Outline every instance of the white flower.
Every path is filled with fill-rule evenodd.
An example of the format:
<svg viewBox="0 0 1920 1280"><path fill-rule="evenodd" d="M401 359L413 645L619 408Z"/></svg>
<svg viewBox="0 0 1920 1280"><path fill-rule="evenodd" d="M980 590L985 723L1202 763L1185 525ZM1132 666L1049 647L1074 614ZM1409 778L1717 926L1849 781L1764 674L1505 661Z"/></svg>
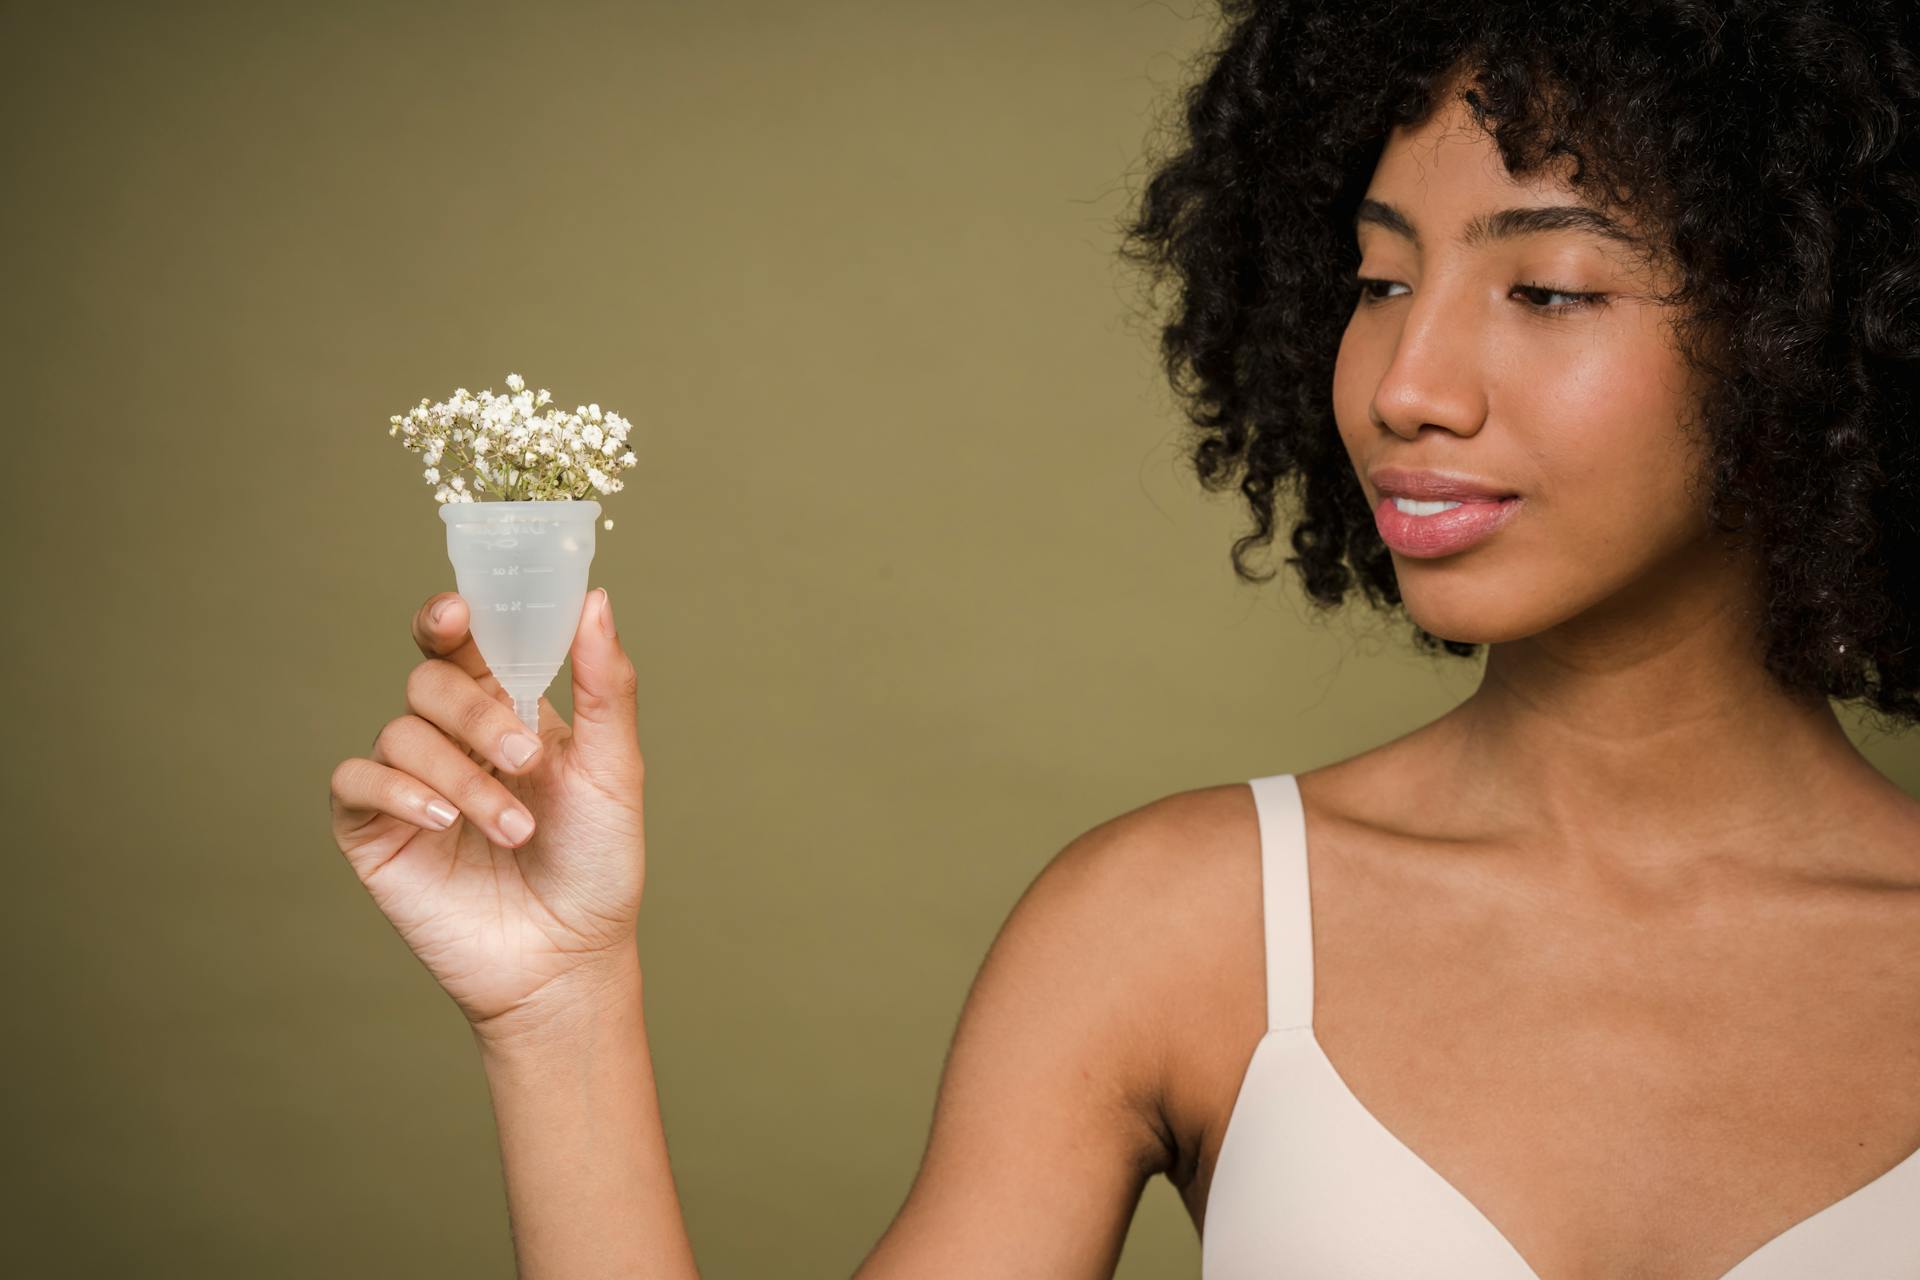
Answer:
<svg viewBox="0 0 1920 1280"><path fill-rule="evenodd" d="M472 502L478 500L581 500L591 493L616 494L625 486L613 474L635 462L632 450L621 453L631 424L623 416L596 403L581 404L571 413L555 405L549 389L529 390L519 373L507 374L505 395L484 388L476 396L461 386L443 403L424 399L403 413L388 416L389 436L401 438L404 447L420 455L423 480L433 487L436 502Z"/></svg>

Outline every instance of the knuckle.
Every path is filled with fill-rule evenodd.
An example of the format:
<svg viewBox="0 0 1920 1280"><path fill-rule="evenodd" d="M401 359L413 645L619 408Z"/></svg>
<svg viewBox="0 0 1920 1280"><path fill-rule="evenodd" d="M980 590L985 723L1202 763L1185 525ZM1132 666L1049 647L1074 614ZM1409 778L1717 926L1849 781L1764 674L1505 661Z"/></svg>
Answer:
<svg viewBox="0 0 1920 1280"><path fill-rule="evenodd" d="M407 766L403 762L419 753L422 744L431 740L438 732L431 724L418 715L408 713L398 716L389 721L376 740L377 752L388 766L405 771Z"/></svg>
<svg viewBox="0 0 1920 1280"><path fill-rule="evenodd" d="M488 735L489 727L500 713L501 707L497 701L483 695L478 695L466 700L459 713L457 722L463 736L468 742L477 743Z"/></svg>
<svg viewBox="0 0 1920 1280"><path fill-rule="evenodd" d="M498 807L497 793L504 790L488 775L475 768L468 768L455 788L458 793L459 807L464 811L472 811L487 807Z"/></svg>
<svg viewBox="0 0 1920 1280"><path fill-rule="evenodd" d="M343 798L347 790L352 787L359 772L359 757L349 757L338 762L332 771L329 781L330 796L335 800Z"/></svg>
<svg viewBox="0 0 1920 1280"><path fill-rule="evenodd" d="M430 658L414 665L408 673L405 689L408 705L417 707L435 688L441 677L440 668L445 665L441 659Z"/></svg>
<svg viewBox="0 0 1920 1280"><path fill-rule="evenodd" d="M392 718L382 726L375 736L373 746L375 752L390 759L394 749L404 731L402 727L403 722L411 718L406 716Z"/></svg>

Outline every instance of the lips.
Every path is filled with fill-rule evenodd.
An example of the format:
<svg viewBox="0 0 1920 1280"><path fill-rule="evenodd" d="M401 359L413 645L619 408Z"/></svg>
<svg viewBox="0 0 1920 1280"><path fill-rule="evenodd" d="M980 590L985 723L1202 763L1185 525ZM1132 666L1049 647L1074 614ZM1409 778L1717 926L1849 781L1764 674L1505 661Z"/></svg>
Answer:
<svg viewBox="0 0 1920 1280"><path fill-rule="evenodd" d="M1525 503L1519 496L1496 499L1478 498L1473 500L1449 499L1463 504L1437 514L1420 516L1401 512L1394 504L1393 495L1381 496L1372 513L1382 538L1392 550L1413 558L1433 558L1457 553L1486 539L1512 519Z"/></svg>
<svg viewBox="0 0 1920 1280"><path fill-rule="evenodd" d="M1397 496L1425 501L1440 500L1469 502L1476 501L1492 501L1517 496L1515 491L1497 482L1464 473L1384 467L1369 473L1368 478L1377 492L1388 497Z"/></svg>

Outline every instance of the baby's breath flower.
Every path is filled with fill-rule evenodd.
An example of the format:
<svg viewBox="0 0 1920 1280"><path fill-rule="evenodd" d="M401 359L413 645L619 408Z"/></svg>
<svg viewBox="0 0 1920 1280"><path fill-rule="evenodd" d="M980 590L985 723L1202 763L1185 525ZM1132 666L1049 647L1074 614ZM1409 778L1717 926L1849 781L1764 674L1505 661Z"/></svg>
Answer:
<svg viewBox="0 0 1920 1280"><path fill-rule="evenodd" d="M580 405L571 413L553 405L550 390L529 391L521 375L511 372L505 381L510 394L497 395L489 389L474 395L458 387L447 401L434 403L424 398L404 414L389 415L389 434L422 457L424 480L433 486L436 502L576 500L619 492L625 487L617 474L636 464L632 449L621 452L631 425L624 417L595 403ZM471 470L475 481L470 486L464 470Z"/></svg>

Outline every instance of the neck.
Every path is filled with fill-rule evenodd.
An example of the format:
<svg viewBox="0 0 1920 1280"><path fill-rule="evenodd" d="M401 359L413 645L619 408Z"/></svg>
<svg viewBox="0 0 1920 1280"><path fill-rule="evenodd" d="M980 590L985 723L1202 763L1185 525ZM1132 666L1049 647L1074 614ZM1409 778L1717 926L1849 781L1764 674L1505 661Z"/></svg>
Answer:
<svg viewBox="0 0 1920 1280"><path fill-rule="evenodd" d="M1638 598L1626 592L1550 631L1491 646L1481 686L1442 721L1449 749L1435 754L1451 777L1438 784L1444 793L1527 848L1551 848L1568 874L1604 879L1629 893L1703 889L1732 877L1804 875L1810 862L1831 858L1843 816L1887 807L1892 786L1853 746L1825 696L1789 693L1765 670L1753 611L1759 585L1750 561L1730 574L1727 561L1703 549L1688 563L1649 576Z"/></svg>

